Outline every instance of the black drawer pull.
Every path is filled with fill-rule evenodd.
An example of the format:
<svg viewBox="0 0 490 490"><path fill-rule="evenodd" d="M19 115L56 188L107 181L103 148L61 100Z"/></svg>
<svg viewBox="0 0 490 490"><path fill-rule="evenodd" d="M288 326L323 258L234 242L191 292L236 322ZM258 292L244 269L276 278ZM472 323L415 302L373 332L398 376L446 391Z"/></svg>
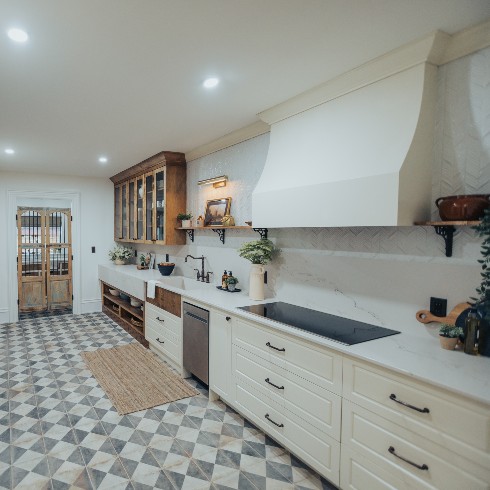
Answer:
<svg viewBox="0 0 490 490"><path fill-rule="evenodd" d="M159 318L161 317L157 316L156 319L161 322L164 322L166 320Z"/></svg>
<svg viewBox="0 0 490 490"><path fill-rule="evenodd" d="M231 317L227 316L226 317L226 321L230 321L231 319Z"/></svg>
<svg viewBox="0 0 490 490"><path fill-rule="evenodd" d="M278 351L285 352L285 348L278 348L270 344L270 342L267 342L266 345L268 347Z"/></svg>
<svg viewBox="0 0 490 490"><path fill-rule="evenodd" d="M403 457L396 454L394 446L390 446L388 450L391 454L409 464L421 470L427 470L430 468L425 464L419 465Z"/></svg>
<svg viewBox="0 0 490 490"><path fill-rule="evenodd" d="M422 409L409 404L402 401L396 399L396 395L395 394L391 394L389 398L393 401L409 408L422 413L430 413L430 411L428 408L424 408Z"/></svg>
<svg viewBox="0 0 490 490"><path fill-rule="evenodd" d="M267 378L266 377L265 382L274 387L280 390L283 390L284 388L284 386L279 386L271 382L269 378Z"/></svg>
<svg viewBox="0 0 490 490"><path fill-rule="evenodd" d="M162 341L158 338L155 339L158 341L158 342L163 344L164 343L166 342Z"/></svg>
<svg viewBox="0 0 490 490"><path fill-rule="evenodd" d="M266 419L278 427L280 427L280 428L284 427L284 424L279 424L272 420L269 416L269 414L266 414L265 417Z"/></svg>

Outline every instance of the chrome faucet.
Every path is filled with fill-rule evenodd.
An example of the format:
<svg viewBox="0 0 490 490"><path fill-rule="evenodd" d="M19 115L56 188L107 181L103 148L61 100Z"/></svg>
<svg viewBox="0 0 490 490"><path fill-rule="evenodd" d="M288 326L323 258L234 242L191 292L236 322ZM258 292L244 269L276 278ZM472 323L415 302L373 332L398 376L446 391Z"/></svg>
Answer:
<svg viewBox="0 0 490 490"><path fill-rule="evenodd" d="M197 270L199 269L193 269L198 272L197 273L197 280L203 282L209 282L209 276L210 272L209 271L206 275L204 269L204 263L205 257L203 256L199 257L195 257L191 255L188 254L185 258L185 263L189 257L196 260L201 260L201 271Z"/></svg>

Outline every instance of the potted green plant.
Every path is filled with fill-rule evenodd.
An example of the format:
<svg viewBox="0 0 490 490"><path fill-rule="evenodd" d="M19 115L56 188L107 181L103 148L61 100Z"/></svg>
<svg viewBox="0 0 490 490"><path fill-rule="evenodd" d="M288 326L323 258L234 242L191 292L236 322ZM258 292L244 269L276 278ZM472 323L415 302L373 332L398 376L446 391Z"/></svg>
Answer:
<svg viewBox="0 0 490 490"><path fill-rule="evenodd" d="M252 263L250 274L249 298L256 300L264 300L264 265L272 260L274 252L278 251L271 240L265 239L260 239L258 240L244 243L239 250L240 257L247 259Z"/></svg>
<svg viewBox="0 0 490 490"><path fill-rule="evenodd" d="M439 335L440 343L442 348L448 350L454 350L458 341L459 336L463 334L463 329L454 325L450 324L442 323L439 330Z"/></svg>
<svg viewBox="0 0 490 490"><path fill-rule="evenodd" d="M185 213L180 213L177 215L177 219L180 220L183 228L187 228L191 227L191 224L192 214L189 212Z"/></svg>
<svg viewBox="0 0 490 490"><path fill-rule="evenodd" d="M228 291L234 291L236 288L236 284L239 282L237 278L233 276L229 276L226 278L226 282L228 289Z"/></svg>
<svg viewBox="0 0 490 490"><path fill-rule="evenodd" d="M112 250L110 250L108 254L111 261L112 261L117 265L123 265L127 263L131 259L133 255L133 249L125 247L120 245L116 245Z"/></svg>

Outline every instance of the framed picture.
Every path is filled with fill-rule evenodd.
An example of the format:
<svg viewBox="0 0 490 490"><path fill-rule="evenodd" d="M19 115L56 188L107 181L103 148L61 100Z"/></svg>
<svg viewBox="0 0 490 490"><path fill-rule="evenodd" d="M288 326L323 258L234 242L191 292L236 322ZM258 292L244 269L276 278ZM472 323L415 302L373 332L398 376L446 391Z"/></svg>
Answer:
<svg viewBox="0 0 490 490"><path fill-rule="evenodd" d="M205 226L222 226L222 220L225 215L229 214L231 205L231 196L226 198L208 200L206 204L204 223Z"/></svg>

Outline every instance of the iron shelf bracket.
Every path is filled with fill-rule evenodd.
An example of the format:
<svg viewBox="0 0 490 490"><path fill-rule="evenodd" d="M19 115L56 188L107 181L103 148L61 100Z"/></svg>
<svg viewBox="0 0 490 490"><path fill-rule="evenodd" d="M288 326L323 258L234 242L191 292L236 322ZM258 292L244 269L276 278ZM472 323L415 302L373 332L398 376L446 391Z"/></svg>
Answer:
<svg viewBox="0 0 490 490"><path fill-rule="evenodd" d="M186 230L186 232L188 235L192 243L193 241L194 243L194 229L190 229Z"/></svg>
<svg viewBox="0 0 490 490"><path fill-rule="evenodd" d="M253 228L253 232L254 231L260 234L261 239L267 239L268 237L268 229L266 228Z"/></svg>
<svg viewBox="0 0 490 490"><path fill-rule="evenodd" d="M436 233L444 239L445 245L445 253L446 257L451 257L453 250L453 239L455 228L453 225L435 225L434 228Z"/></svg>
<svg viewBox="0 0 490 490"><path fill-rule="evenodd" d="M224 245L225 242L225 231L227 230L220 228L213 228L213 231L217 233L218 233L220 240Z"/></svg>

